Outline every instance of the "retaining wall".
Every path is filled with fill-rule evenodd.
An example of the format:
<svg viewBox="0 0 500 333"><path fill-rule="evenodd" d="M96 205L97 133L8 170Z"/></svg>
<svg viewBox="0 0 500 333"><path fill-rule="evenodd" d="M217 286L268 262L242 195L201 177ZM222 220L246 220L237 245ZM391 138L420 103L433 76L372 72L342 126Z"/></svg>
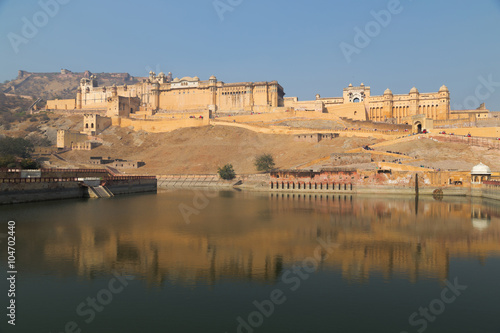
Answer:
<svg viewBox="0 0 500 333"><path fill-rule="evenodd" d="M80 186L78 181L70 181L66 182L50 182L28 183L0 183L0 204L4 204L23 203L41 201L56 200L82 198L84 194L84 189Z"/></svg>

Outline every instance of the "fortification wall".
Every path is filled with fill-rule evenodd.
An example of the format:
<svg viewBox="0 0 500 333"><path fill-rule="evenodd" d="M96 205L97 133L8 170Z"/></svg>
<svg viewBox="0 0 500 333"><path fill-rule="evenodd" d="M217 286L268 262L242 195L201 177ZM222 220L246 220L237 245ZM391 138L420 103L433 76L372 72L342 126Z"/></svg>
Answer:
<svg viewBox="0 0 500 333"><path fill-rule="evenodd" d="M361 121L367 120L366 108L364 103L350 103L352 104L334 105L326 105L327 112L335 115L342 118L346 118L354 120L363 120Z"/></svg>
<svg viewBox="0 0 500 333"><path fill-rule="evenodd" d="M47 102L46 109L49 110L72 110L76 108L76 100L74 99L63 99L61 100L48 100Z"/></svg>
<svg viewBox="0 0 500 333"><path fill-rule="evenodd" d="M456 135L467 135L469 132L472 136L483 137L500 138L500 127L482 127L480 128L454 128L448 132L452 132ZM437 133L437 130L432 131Z"/></svg>
<svg viewBox="0 0 500 333"><path fill-rule="evenodd" d="M113 126L127 127L132 126L136 132L137 131L142 130L153 133L160 133L173 131L180 128L201 127L209 125L210 121L207 117L200 119L186 119L144 120L139 120L126 118L112 117Z"/></svg>

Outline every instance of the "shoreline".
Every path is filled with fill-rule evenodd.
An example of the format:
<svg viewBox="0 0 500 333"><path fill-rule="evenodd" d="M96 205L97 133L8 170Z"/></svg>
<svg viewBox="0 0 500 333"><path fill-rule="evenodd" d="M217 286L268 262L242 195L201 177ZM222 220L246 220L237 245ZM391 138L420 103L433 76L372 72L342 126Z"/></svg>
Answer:
<svg viewBox="0 0 500 333"><path fill-rule="evenodd" d="M500 186L462 187L440 186L431 186L419 187L418 194L414 186L372 185L347 185L326 189L273 189L268 181L265 181L266 175L256 175L240 177L232 181L223 181L214 176L187 176L171 177L170 181L165 181L166 177L162 176L147 180L143 179L128 180L124 179L106 185L106 189L111 192L111 196L149 192L159 192L177 190L191 190L242 191L266 193L280 195L330 196L341 195L375 195L390 198L396 196L421 197L433 197L438 200L444 197L466 197L488 199L500 202ZM75 180L70 181L40 182L24 182L0 183L0 205L14 204L93 197L89 187Z"/></svg>

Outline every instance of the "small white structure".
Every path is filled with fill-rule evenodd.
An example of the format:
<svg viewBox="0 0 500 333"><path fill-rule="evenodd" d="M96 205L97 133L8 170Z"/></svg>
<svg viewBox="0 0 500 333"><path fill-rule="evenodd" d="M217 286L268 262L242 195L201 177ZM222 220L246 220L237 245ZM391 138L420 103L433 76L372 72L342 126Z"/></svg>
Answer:
<svg viewBox="0 0 500 333"><path fill-rule="evenodd" d="M472 184L481 184L485 181L489 181L491 178L491 170L489 167L482 163L479 164L475 166L474 166L471 172L472 182Z"/></svg>
<svg viewBox="0 0 500 333"><path fill-rule="evenodd" d="M21 170L21 178L41 178L41 170L37 170L25 169L26 170Z"/></svg>

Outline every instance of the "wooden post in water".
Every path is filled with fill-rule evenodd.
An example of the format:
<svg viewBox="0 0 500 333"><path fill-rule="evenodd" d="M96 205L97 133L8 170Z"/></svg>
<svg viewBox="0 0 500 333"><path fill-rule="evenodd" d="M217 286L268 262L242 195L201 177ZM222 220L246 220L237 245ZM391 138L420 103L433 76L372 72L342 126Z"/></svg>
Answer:
<svg viewBox="0 0 500 333"><path fill-rule="evenodd" d="M419 180L418 173L416 173L415 176L415 193L418 198L419 195Z"/></svg>

